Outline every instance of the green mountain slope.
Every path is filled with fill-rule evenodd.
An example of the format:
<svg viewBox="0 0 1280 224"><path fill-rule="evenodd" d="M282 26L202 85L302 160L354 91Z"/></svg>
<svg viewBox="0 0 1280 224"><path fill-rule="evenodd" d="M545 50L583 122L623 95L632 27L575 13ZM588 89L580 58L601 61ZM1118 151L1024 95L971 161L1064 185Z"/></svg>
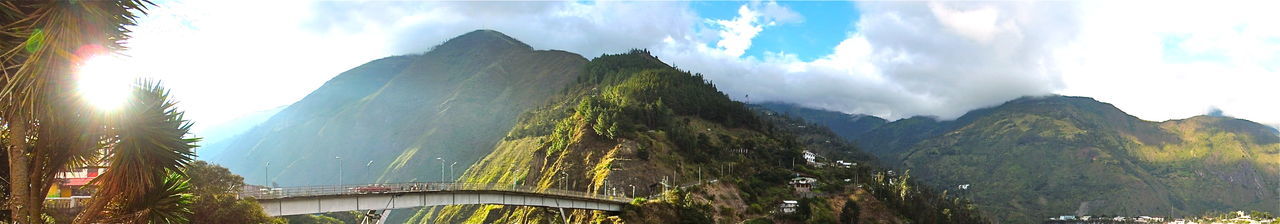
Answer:
<svg viewBox="0 0 1280 224"><path fill-rule="evenodd" d="M963 209L960 201L917 188L903 177L890 177L864 163L861 169L808 166L801 157L802 150L833 152L830 157L871 160L827 130L817 126L801 128L792 120L772 117L777 113L767 111L765 119L741 103L732 101L701 76L670 67L645 51L635 50L625 54L601 56L586 64L581 75L550 103L524 114L492 152L465 172L460 182L534 186L540 189L559 189L634 196L662 195L648 201L638 201L619 216L571 209L568 215L571 222L686 223L736 222L756 218L798 221L834 219L849 200L865 208L864 220L919 220L923 223L977 219ZM547 223L560 219L557 211L538 208L490 205L426 208L418 211L408 219L409 223ZM771 216L780 201L800 199L785 185L797 172L823 179L817 190L823 197L806 201L807 215ZM852 187L858 183L869 185L864 189ZM685 185L684 190L663 191ZM856 179L862 182L842 182L843 179Z"/></svg>
<svg viewBox="0 0 1280 224"><path fill-rule="evenodd" d="M998 219L1022 223L1039 221L1046 217L1068 214L1145 215L1177 216L1201 214L1207 211L1242 210L1276 211L1277 197L1276 186L1280 186L1280 148L1276 130L1253 122L1231 118L1203 116L1157 123L1138 119L1108 104L1081 97L1050 96L1020 98L996 107L973 111L953 121L938 121L932 118L918 117L891 122L853 139L887 163L910 170L922 180L936 186L953 186L971 183L969 193L988 215Z"/></svg>
<svg viewBox="0 0 1280 224"><path fill-rule="evenodd" d="M758 105L768 110L795 117L799 117L812 122L826 126L839 136L848 139L853 139L869 131L888 123L888 121L878 117L867 115L852 115L838 112L806 108L790 104L780 103L763 103Z"/></svg>
<svg viewBox="0 0 1280 224"><path fill-rule="evenodd" d="M495 31L479 30L454 38L423 54L388 57L370 62L338 75L310 94L251 130L229 141L221 156L212 160L246 177L248 183L261 183L264 175L270 175L271 182L290 186L336 184L341 180L348 184L381 181L433 181L442 179L441 162L438 158L461 165L460 170L487 154L512 126L521 112L545 103L558 90L575 79L586 60L578 55L561 51L534 50L530 46Z"/></svg>

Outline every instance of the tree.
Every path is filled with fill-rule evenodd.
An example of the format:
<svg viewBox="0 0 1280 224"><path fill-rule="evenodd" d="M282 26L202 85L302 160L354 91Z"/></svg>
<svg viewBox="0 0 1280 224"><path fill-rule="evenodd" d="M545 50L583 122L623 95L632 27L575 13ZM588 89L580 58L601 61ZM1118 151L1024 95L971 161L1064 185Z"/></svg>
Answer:
<svg viewBox="0 0 1280 224"><path fill-rule="evenodd" d="M184 170L189 176L194 199L190 221L192 223L284 223L284 219L270 217L263 212L260 205L253 199L240 199L236 195L244 185L243 178L233 174L226 168L198 160L188 165Z"/></svg>
<svg viewBox="0 0 1280 224"><path fill-rule="evenodd" d="M4 192L10 220L15 223L40 223L43 212L43 195L47 194L56 174L66 169L109 162L109 170L93 182L101 188L87 209L76 218L76 222L184 222L186 204L190 202L184 175L179 169L191 159L195 139L186 138L190 125L176 109L159 83L141 82L133 92L134 96L120 114L108 114L91 109L74 90L74 69L89 57L121 49L137 13L143 13L146 2L137 0L92 1L10 1L0 2L0 84L0 120L6 148L4 170L8 177Z"/></svg>
<svg viewBox="0 0 1280 224"><path fill-rule="evenodd" d="M244 178L231 173L227 168L199 160L197 160L185 166L185 171L189 176L193 194L199 197L222 194L233 194L241 190L244 185Z"/></svg>
<svg viewBox="0 0 1280 224"><path fill-rule="evenodd" d="M192 160L194 144L199 139L185 138L192 124L183 119L183 113L177 111L166 90L158 82L140 81L119 117L108 119L107 126L112 127L107 137L106 153L102 159L109 161L109 169L93 181L99 187L93 199L86 208L76 219L77 223L96 222L100 219L115 220L117 216L136 216L138 212L150 216L158 213L160 209L170 209L173 217L162 219L166 222L185 222L185 214L192 213L184 206L191 203L185 172L181 169ZM183 200L162 200L153 198L170 198L174 197L188 198Z"/></svg>
<svg viewBox="0 0 1280 224"><path fill-rule="evenodd" d="M841 211L840 219L840 223L847 224L857 224L859 219L860 208L855 200L849 199L845 203Z"/></svg>

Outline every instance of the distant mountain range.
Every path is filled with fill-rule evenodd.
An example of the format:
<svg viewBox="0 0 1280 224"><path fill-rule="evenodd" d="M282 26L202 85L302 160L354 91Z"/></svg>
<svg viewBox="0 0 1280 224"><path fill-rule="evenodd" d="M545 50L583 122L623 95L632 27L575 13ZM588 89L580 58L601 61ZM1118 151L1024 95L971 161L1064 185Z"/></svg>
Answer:
<svg viewBox="0 0 1280 224"><path fill-rule="evenodd" d="M287 107L286 105L262 111L257 111L211 127L205 128L203 130L196 132L198 137L202 138L200 142L200 146L196 152L199 159L215 158L219 157L230 141L237 136L248 131L267 120Z"/></svg>
<svg viewBox="0 0 1280 224"><path fill-rule="evenodd" d="M1276 187L1280 185L1280 134L1273 128L1246 120L1227 117L1199 116L1186 119L1161 122L1143 121L1108 104L1084 97L1046 96L1019 98L995 107L976 110L948 122L926 117L913 117L884 124L851 122L840 117L856 118L862 116L799 108L791 105L770 106L830 127L884 161L902 169L907 169L927 182L973 197L988 215L1001 220L1032 222L1051 216L1074 214L1139 215L1181 216L1201 214L1208 211L1253 210L1276 212L1278 201ZM969 190L955 189L960 184L970 184Z"/></svg>

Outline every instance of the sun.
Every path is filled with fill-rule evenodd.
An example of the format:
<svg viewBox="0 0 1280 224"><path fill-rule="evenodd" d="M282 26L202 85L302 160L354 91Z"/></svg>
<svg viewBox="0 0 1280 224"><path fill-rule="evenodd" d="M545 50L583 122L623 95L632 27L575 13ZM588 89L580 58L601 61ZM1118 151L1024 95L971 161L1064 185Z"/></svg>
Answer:
<svg viewBox="0 0 1280 224"><path fill-rule="evenodd" d="M88 103L101 110L111 111L116 109L125 103L130 93L130 88L135 77L121 56L113 55L99 55L89 59L79 66L76 79L77 91Z"/></svg>

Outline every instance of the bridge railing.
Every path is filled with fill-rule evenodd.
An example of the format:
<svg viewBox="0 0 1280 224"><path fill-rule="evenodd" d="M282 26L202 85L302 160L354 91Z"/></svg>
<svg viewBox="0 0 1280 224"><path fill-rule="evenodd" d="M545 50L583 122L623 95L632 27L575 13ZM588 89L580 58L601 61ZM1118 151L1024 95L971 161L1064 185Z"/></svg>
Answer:
<svg viewBox="0 0 1280 224"><path fill-rule="evenodd" d="M265 188L257 190L248 190L241 192L240 197L253 197L259 199L278 199L283 198L340 195L380 194L391 193L434 192L455 191L498 191L550 195L579 198L585 198L618 202L630 202L630 198L619 196L596 194L592 193L559 189L546 189L540 190L532 186L505 184L479 183L426 182L412 182L410 183L397 183L354 185L311 186L303 187L273 188Z"/></svg>

